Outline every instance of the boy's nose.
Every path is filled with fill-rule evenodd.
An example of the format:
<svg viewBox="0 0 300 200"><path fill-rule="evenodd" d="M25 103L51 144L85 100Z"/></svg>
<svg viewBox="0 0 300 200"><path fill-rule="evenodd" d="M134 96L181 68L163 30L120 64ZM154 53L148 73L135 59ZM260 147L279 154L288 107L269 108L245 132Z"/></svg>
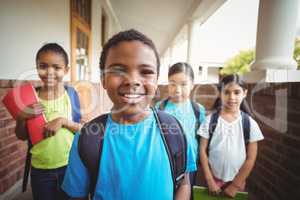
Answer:
<svg viewBox="0 0 300 200"><path fill-rule="evenodd" d="M141 79L139 74L137 73L129 73L125 75L125 80L126 84L129 84L131 86L140 86L141 84Z"/></svg>

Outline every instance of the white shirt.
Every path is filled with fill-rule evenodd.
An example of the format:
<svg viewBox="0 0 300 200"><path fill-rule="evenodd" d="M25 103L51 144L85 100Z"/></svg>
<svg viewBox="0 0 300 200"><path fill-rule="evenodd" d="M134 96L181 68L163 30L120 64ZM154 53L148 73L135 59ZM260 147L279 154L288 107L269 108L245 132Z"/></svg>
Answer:
<svg viewBox="0 0 300 200"><path fill-rule="evenodd" d="M224 181L225 182L232 181L245 161L246 159L246 151L243 133L242 118L240 114L233 122L229 122L219 116L217 125L213 134L212 137L209 148L209 157L208 159L210 167L214 176L215 177ZM263 139L264 138L260 129L257 123L250 117L250 137L249 142L255 142ZM206 120L201 126L198 133L201 137L208 139L209 135L208 129L211 116L210 114L206 119Z"/></svg>

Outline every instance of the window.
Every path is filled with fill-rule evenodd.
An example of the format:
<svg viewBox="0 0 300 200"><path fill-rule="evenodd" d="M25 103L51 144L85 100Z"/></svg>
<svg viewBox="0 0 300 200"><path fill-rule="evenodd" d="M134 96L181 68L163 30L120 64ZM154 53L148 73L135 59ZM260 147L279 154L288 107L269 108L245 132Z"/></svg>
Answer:
<svg viewBox="0 0 300 200"><path fill-rule="evenodd" d="M71 81L84 80L90 80L91 74L91 68L90 64L91 60L91 0L71 0Z"/></svg>

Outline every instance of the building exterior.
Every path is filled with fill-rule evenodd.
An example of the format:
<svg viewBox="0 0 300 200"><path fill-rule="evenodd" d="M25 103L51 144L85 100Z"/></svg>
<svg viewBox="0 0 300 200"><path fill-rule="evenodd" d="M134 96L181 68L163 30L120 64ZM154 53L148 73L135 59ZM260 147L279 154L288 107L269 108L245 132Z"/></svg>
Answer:
<svg viewBox="0 0 300 200"><path fill-rule="evenodd" d="M217 94L214 85L208 84L218 82L218 72L223 63L197 63L194 45L197 41L197 28L224 4L225 0L191 0L181 1L167 0L161 1L129 0L125 1L115 0L2 0L0 4L0 24L1 30L0 45L0 100L4 96L7 90L24 81L29 81L40 85L35 70L35 54L42 45L49 42L56 42L63 46L69 55L71 71L65 79L79 91L84 115L89 119L110 109L111 104L100 84L99 59L103 44L115 33L125 29L134 28L141 30L153 39L157 45L162 61L160 83L166 83L166 76L169 65L176 61L174 54L177 45L183 47L182 58L193 65L199 82L194 91L195 99L209 108ZM296 24L299 12L299 0L260 0L256 48L256 59L252 67L252 72L246 75L246 79L249 83L249 95L248 99L265 134L266 139L261 146L256 166L250 178L249 192L252 196L251 200L267 200L300 199L300 194L296 186L300 184L299 163L297 159L300 154L299 148L300 140L299 134L300 100L300 73L292 56L293 45L296 34ZM21 190L21 185L26 148L26 142L17 140L14 133L15 122L0 102L0 199L13 199Z"/></svg>

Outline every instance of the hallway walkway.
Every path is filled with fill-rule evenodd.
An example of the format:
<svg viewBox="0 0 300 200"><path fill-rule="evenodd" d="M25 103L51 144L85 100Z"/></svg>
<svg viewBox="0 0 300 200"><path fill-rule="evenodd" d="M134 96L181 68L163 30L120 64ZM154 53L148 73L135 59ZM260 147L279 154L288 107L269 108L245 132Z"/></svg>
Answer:
<svg viewBox="0 0 300 200"><path fill-rule="evenodd" d="M31 187L30 189L29 187L25 193L21 193L15 198L12 200L33 200L31 191Z"/></svg>

